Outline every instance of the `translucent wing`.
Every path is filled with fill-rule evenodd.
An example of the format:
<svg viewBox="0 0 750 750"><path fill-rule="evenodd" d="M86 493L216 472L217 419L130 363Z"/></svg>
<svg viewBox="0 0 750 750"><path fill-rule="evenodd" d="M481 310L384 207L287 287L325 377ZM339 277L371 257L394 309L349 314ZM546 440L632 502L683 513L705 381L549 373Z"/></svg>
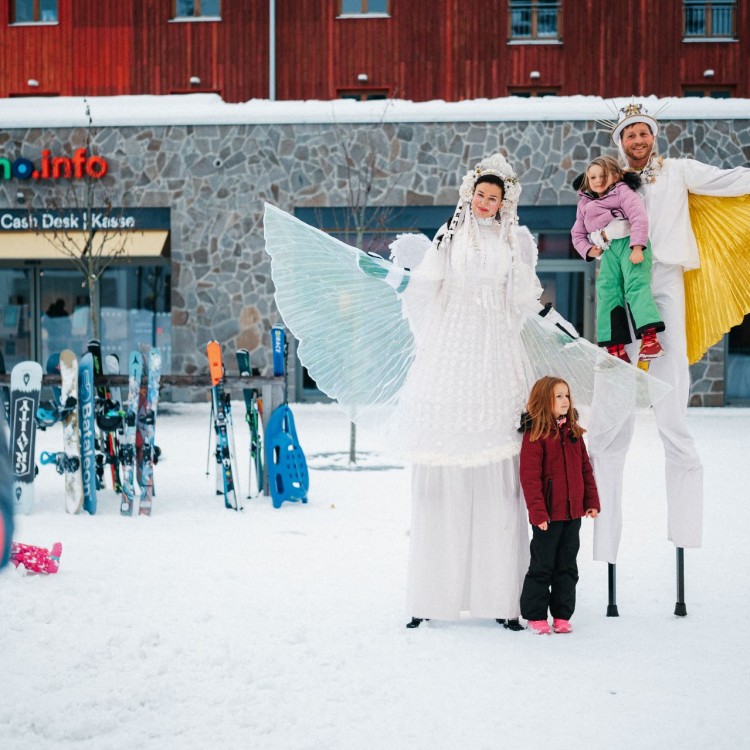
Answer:
<svg viewBox="0 0 750 750"><path fill-rule="evenodd" d="M266 203L264 218L266 249L272 259L272 277L276 288L275 297L278 309L285 323L298 340L298 356L321 390L339 402L353 420L359 420L379 407L394 405L413 358L413 338L397 292L384 281L393 264L372 257L302 222L281 210ZM379 278L363 273L360 263L381 274Z"/></svg>
<svg viewBox="0 0 750 750"><path fill-rule="evenodd" d="M541 377L551 375L562 378L568 383L576 405L590 406L595 403L604 406L613 419L630 412L635 408L644 408L660 400L672 387L645 372L610 355L603 349L582 338L572 339L557 327L539 316L530 316L523 323L522 338L528 359L527 365L532 382Z"/></svg>

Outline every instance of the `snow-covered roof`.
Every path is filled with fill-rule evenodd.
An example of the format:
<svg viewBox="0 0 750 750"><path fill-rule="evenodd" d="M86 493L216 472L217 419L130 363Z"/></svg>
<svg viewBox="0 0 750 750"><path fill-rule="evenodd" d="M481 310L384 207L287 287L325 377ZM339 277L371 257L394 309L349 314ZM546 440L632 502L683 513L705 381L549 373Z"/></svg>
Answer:
<svg viewBox="0 0 750 750"><path fill-rule="evenodd" d="M616 110L635 98L604 99L592 96L478 99L453 102L438 100L423 102L388 100L361 102L352 100L308 101L273 101L256 99L241 103L225 103L217 93L160 96L88 97L20 98L0 99L0 128L73 127L86 125L85 102L89 105L94 124L98 126L147 126L170 125L334 123L531 121L582 121L615 119ZM638 97L649 112L670 120L695 119L750 119L750 99L672 98Z"/></svg>

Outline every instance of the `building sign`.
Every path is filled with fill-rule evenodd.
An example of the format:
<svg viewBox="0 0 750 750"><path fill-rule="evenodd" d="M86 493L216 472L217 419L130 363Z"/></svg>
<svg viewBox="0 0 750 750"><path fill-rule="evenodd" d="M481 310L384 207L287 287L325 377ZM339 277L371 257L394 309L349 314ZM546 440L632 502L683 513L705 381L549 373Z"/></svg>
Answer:
<svg viewBox="0 0 750 750"><path fill-rule="evenodd" d="M108 172L108 163L104 157L95 155L87 155L86 148L77 148L72 157L58 156L52 156L50 151L46 149L41 152L41 159L39 165L35 165L31 160L21 157L14 160L4 157L0 157L0 180L9 180L13 178L21 180L57 180L62 179L75 180L87 178L97 180L103 178Z"/></svg>
<svg viewBox="0 0 750 750"><path fill-rule="evenodd" d="M109 208L75 209L0 209L0 232L39 231L100 231L124 230L129 231L170 230L170 208L126 208L114 207Z"/></svg>

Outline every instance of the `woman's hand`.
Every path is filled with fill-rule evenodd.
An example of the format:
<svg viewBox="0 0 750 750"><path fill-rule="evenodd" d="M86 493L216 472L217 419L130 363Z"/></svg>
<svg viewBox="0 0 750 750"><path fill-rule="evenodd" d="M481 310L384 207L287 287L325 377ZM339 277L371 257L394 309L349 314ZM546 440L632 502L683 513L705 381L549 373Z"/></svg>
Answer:
<svg viewBox="0 0 750 750"><path fill-rule="evenodd" d="M585 516L591 518L596 518L598 515L599 511L596 509L590 508L592 509L587 509L585 513Z"/></svg>
<svg viewBox="0 0 750 750"><path fill-rule="evenodd" d="M546 531L548 527L548 522L546 521L538 525L538 528L543 531Z"/></svg>
<svg viewBox="0 0 750 750"><path fill-rule="evenodd" d="M588 257L596 258L601 256L604 252L602 248L598 247L599 246L592 245L589 249L587 253Z"/></svg>
<svg viewBox="0 0 750 750"><path fill-rule="evenodd" d="M630 259L631 263L636 264L642 263L644 259L643 250L643 246L633 246L630 255Z"/></svg>

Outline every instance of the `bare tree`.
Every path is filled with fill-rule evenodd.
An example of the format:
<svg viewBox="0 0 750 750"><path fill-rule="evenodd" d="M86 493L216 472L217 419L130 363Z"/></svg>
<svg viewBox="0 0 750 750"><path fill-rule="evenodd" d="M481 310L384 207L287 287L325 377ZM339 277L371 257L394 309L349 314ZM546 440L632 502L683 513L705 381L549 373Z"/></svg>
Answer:
<svg viewBox="0 0 750 750"><path fill-rule="evenodd" d="M381 203L398 182L399 175L392 171L390 145L383 126L384 120L393 100L387 99L379 121L371 126L362 128L347 128L337 125L335 129L335 144L341 160L336 165L340 188L345 192L347 203L344 211L336 212L338 226L332 227L333 231L342 234L360 250L367 251L366 242L367 234L385 230L393 216L394 208ZM356 463L356 425L353 421L350 425L350 438L349 463Z"/></svg>
<svg viewBox="0 0 750 750"><path fill-rule="evenodd" d="M61 218L43 231L38 231L55 249L63 257L69 259L82 275L89 295L89 307L92 337L100 338L98 285L103 273L116 259L127 255L128 233L122 232L124 222L101 180L102 172L94 167L102 161L90 163L84 161L90 153L95 131L88 101L84 99L87 122L85 147L77 149L73 158L65 165L70 173L62 176L81 178L68 182L64 187L52 189L45 197L45 208L59 216L73 212L74 218L66 221Z"/></svg>

